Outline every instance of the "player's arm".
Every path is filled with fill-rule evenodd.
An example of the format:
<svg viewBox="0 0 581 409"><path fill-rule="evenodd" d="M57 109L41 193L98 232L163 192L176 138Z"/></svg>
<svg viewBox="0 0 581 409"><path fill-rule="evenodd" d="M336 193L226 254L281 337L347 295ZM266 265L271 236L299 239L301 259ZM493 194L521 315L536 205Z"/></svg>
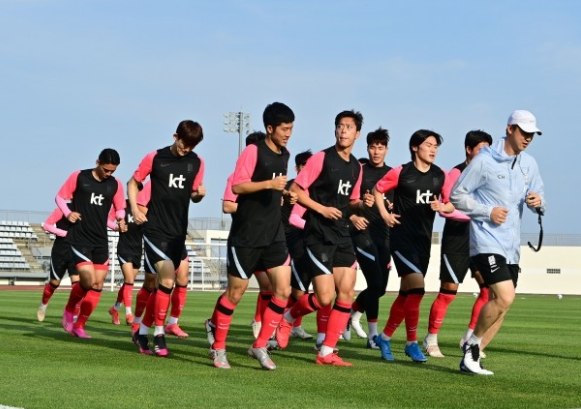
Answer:
<svg viewBox="0 0 581 409"><path fill-rule="evenodd" d="M71 211L68 206L68 202L72 199L73 194L76 189L77 180L80 173L80 171L74 171L69 177L56 195L55 200L57 206L63 214L71 223L75 223L81 219L81 213Z"/></svg>
<svg viewBox="0 0 581 409"><path fill-rule="evenodd" d="M375 203L382 218L384 220L388 227L392 227L397 224L401 224L397 219L401 216L394 213L390 213L386 207L383 195L388 192L397 188L400 173L403 167L399 166L389 170L376 184L372 191L375 198Z"/></svg>
<svg viewBox="0 0 581 409"><path fill-rule="evenodd" d="M440 199L434 194L433 199L430 203L431 209L437 212L447 214L451 213L456 209L453 205L449 200L449 193L450 191L448 179L448 174L443 170L444 177L444 181L442 189L441 188Z"/></svg>
<svg viewBox="0 0 581 409"><path fill-rule="evenodd" d="M194 203L198 203L204 198L206 194L206 190L203 184L203 179L205 170L205 166L204 162L200 156L200 167L193 182L191 197L191 201Z"/></svg>
<svg viewBox="0 0 581 409"><path fill-rule="evenodd" d="M143 158L137 169L127 184L127 193L135 223L140 224L147 222L147 217L138 206L137 197L139 193L139 183L143 183L152 170L153 160L158 151L150 153ZM145 186L143 186L143 190L145 190Z"/></svg>
<svg viewBox="0 0 581 409"><path fill-rule="evenodd" d="M546 203L544 197L544 186L536 161L533 160L533 162L529 168L530 178L531 182L527 191L525 199L525 202L529 208L533 211L539 211L544 215L546 208Z"/></svg>
<svg viewBox="0 0 581 409"><path fill-rule="evenodd" d="M455 208L474 220L487 221L492 221L491 215L496 208L479 202L473 197L472 193L483 185L487 180L487 172L485 164L481 155L477 155L460 175L453 187L450 195L450 199Z"/></svg>
<svg viewBox="0 0 581 409"><path fill-rule="evenodd" d="M260 181L252 181L251 179L256 167L257 159L257 145L249 145L244 150L238 159L232 180L232 192L237 195L254 193L263 190L276 190L283 191L286 185L287 175L279 176L271 179Z"/></svg>
<svg viewBox="0 0 581 409"><path fill-rule="evenodd" d="M43 229L47 232L54 234L60 237L66 237L68 231L57 228L56 223L64 216L60 208L56 208L49 216L42 225Z"/></svg>

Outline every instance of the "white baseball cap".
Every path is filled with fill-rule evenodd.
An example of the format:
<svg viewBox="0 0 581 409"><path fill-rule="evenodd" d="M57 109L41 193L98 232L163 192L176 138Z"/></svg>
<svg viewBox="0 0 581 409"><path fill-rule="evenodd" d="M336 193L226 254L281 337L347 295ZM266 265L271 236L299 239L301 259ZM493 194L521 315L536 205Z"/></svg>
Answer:
<svg viewBox="0 0 581 409"><path fill-rule="evenodd" d="M508 119L508 125L516 125L520 127L524 132L531 133L536 133L539 135L543 134L538 128L536 124L536 119L534 115L530 112L526 110L516 110L511 113Z"/></svg>

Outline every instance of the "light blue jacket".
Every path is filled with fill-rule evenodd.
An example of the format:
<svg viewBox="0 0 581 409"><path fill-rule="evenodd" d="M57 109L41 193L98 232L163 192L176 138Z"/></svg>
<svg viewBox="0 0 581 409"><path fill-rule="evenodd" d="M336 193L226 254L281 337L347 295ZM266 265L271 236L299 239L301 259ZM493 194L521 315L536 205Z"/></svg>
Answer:
<svg viewBox="0 0 581 409"><path fill-rule="evenodd" d="M531 192L539 194L542 200L541 211L545 211L544 187L535 159L524 151L516 156L509 156L504 152L505 137L487 147L483 147L480 152L470 163L460 176L453 187L450 199L454 206L471 218L470 231L470 255L489 253L499 254L505 257L507 264L518 264L520 257L520 231L522 214L526 196ZM495 207L503 207L509 209L506 222L500 225L493 223L490 218L491 211ZM536 212L534 208L530 207L531 211Z"/></svg>

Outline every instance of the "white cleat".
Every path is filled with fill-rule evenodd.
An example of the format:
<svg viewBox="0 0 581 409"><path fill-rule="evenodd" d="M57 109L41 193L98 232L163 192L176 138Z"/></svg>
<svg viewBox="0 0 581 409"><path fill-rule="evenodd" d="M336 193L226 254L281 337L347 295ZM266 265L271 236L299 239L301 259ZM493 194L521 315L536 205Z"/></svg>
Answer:
<svg viewBox="0 0 581 409"><path fill-rule="evenodd" d="M37 318L39 322L43 322L45 318L47 307L47 305L40 304L37 310Z"/></svg>
<svg viewBox="0 0 581 409"><path fill-rule="evenodd" d="M360 320L352 317L351 320L351 325L352 329L354 329L358 337L363 339L367 338L367 336L366 332L362 328Z"/></svg>
<svg viewBox="0 0 581 409"><path fill-rule="evenodd" d="M440 350L439 346L436 344L429 344L427 341L427 336L425 337L423 341L423 347L426 354L432 357L439 358L443 358L445 357Z"/></svg>
<svg viewBox="0 0 581 409"><path fill-rule="evenodd" d="M293 327L292 331L291 332L291 337L301 338L303 340L309 340L313 338L313 335L310 334L305 331L302 327L303 326L299 326L297 327Z"/></svg>
<svg viewBox="0 0 581 409"><path fill-rule="evenodd" d="M344 340L349 341L351 340L351 318L350 318L344 331L343 332L342 336Z"/></svg>
<svg viewBox="0 0 581 409"><path fill-rule="evenodd" d="M464 356L460 364L460 371L464 373L476 375L481 375L490 376L495 374L491 371L487 370L483 368L480 362L480 353L478 345L467 345L467 343L464 347Z"/></svg>
<svg viewBox="0 0 581 409"><path fill-rule="evenodd" d="M251 326L254 338L257 339L260 333L262 325L262 322L258 322L253 319L251 322Z"/></svg>

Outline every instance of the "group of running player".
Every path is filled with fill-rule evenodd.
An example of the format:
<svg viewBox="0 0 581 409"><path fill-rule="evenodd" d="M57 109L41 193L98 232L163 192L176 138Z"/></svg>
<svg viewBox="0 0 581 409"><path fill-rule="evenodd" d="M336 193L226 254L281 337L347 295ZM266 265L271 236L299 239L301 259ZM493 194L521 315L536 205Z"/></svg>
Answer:
<svg viewBox="0 0 581 409"><path fill-rule="evenodd" d="M292 133L295 115L285 103L269 103L263 114L265 133L251 134L226 185L222 209L233 216L227 247L227 288L218 298L212 316L204 322L214 367L230 369L225 344L234 313L254 274L260 286L255 317L252 324L255 340L247 352L267 370L276 369L270 350L287 348L291 335L311 339L301 326L301 317L317 310L316 365L353 366L338 355L337 340L351 337L351 328L387 361L395 360L389 341L404 319L407 342L403 352L415 362L427 362L427 356L443 358L436 338L450 304L470 267L481 288L467 331L460 342L464 352L460 370L471 374L492 375L481 364L482 350L498 330L514 297L518 268L520 221L523 205L544 212L543 185L534 159L523 152L538 131L534 116L527 111L514 111L509 118L506 136L494 144L490 135L482 131L470 131L465 138L466 158L448 174L433 163L443 139L434 130L416 130L409 140L410 162L391 168L384 163L389 141L389 132L381 127L367 135L368 158L357 160L351 153L363 125L363 115L353 110L340 112L334 120L335 144L317 153L302 152L295 157L297 178L289 181L287 174L290 155L286 147ZM125 280L115 305L108 310L117 326L121 302L126 306L126 322L133 325L133 339L142 354L168 355L165 333L188 337L176 324L187 294L187 253L185 249L189 201L198 202L206 195L203 184L204 162L193 150L204 137L199 123L182 120L173 136L174 144L146 155L128 183L127 204L120 181L111 176L121 161L113 149L103 150L94 169L73 172L56 197L57 208L44 225L57 236L51 260L51 280L46 284L37 318L43 321L48 301L67 269L71 275L77 273L63 316L62 327L76 337L89 338L84 325L98 303L108 266L107 227L120 231L118 253ZM421 302L425 292L424 278L429 264L433 225L436 212L446 218L441 247L440 290L431 308L428 331L420 348L417 335ZM385 294L392 258L401 284L382 333L378 331L379 299ZM131 311L133 282L140 267L142 240L146 279L137 296L135 312ZM367 287L353 302L357 263L366 277ZM367 314L368 332L364 332L360 321L363 313ZM149 348L149 330L154 325L153 351ZM170 302L172 306L170 321L165 325Z"/></svg>

